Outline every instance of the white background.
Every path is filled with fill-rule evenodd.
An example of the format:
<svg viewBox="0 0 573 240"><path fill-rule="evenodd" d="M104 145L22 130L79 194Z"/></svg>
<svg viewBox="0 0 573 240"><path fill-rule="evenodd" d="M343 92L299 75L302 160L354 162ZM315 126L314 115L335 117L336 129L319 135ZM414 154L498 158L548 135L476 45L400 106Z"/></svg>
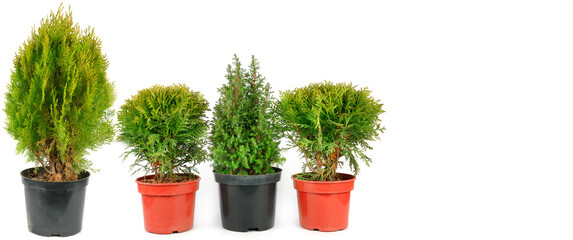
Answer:
<svg viewBox="0 0 573 240"><path fill-rule="evenodd" d="M223 229L220 224L217 187L208 163L200 167L201 182L196 201L195 225L189 232L162 236L144 232L140 196L128 168L129 162L121 163L123 146L115 142L90 155L98 172L90 177L82 232L69 239L245 239L249 238L270 239L353 239L357 237L387 239L573 239L573 233L573 67L573 7L570 1L407 1L205 1L111 1L71 2L74 19L83 28L91 25L101 39L110 64L108 76L116 84L118 96L115 109L138 90L156 84L183 83L203 93L212 106L218 97L217 88L224 83L225 68L236 52L245 64L252 53L260 60L262 72L276 92L323 80L352 82L360 87L368 87L384 104L383 125L388 129L368 153L375 162L359 175L352 195L349 227L343 231L331 233L312 232L299 227L296 196L290 175L300 171L301 162L295 150L286 151L287 161L279 184L275 228L264 232L235 233ZM3 239L41 239L27 231L23 189L19 172L32 165L14 153L15 141L3 131L0 137L3 158L1 163L0 231ZM60 1L1 1L0 6L0 92L5 93L15 52L30 35L31 29L59 5Z"/></svg>

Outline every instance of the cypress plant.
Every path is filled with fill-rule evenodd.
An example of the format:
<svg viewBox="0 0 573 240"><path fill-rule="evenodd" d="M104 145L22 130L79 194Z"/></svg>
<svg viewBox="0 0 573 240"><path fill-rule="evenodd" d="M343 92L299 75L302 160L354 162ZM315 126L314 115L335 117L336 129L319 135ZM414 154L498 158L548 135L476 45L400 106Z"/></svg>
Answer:
<svg viewBox="0 0 573 240"><path fill-rule="evenodd" d="M94 150L103 144L109 143L113 139L114 133L112 122L113 111L110 109L115 99L114 87L105 74L109 64L101 49L101 42L92 28L82 29L73 22L71 11L65 13L61 5L57 12L49 15L37 29L33 29L31 36L19 49L13 61L13 67L7 93L5 95L6 131L18 141L16 149L19 154L25 154L28 160L44 170L39 178L46 181L75 181L79 172L87 170L95 171L91 168L92 162L86 158L89 150Z"/></svg>
<svg viewBox="0 0 573 240"><path fill-rule="evenodd" d="M275 106L274 110L280 117L280 125L285 136L290 142L290 148L298 147L299 153L304 157L303 173L295 176L300 179L305 180L332 181L340 180L336 172L338 167L344 163L343 159L349 163L351 170L356 175L360 170L358 161L362 160L367 166L372 161L364 152L371 148L367 142L379 139L379 134L383 133L384 128L380 126L381 121L379 115L384 112L382 108L383 104L370 96L370 92L367 88L357 89L353 84L341 83L335 84L326 81L322 83L314 83L304 87L279 93L281 97Z"/></svg>
<svg viewBox="0 0 573 240"><path fill-rule="evenodd" d="M236 175L256 175L274 173L273 164L280 164L285 160L280 155L280 135L276 126L277 117L270 110L274 102L270 86L259 72L259 63L253 55L248 70L241 68L241 64L235 53L232 65L228 65L226 76L227 82L218 90L220 97L215 106L211 133L211 158L213 162L213 168L216 173Z"/></svg>
<svg viewBox="0 0 573 240"><path fill-rule="evenodd" d="M204 148L208 127L205 113L208 109L208 103L201 93L190 91L186 85L180 85L164 86L157 85L141 90L122 105L118 115L120 133L118 139L126 144L128 149L124 155L125 159L130 155L137 157L131 167L134 173L139 170L144 170L147 174L153 173L155 182L159 183L180 182L178 174L186 174L193 180L193 172L197 172L195 166L206 159L207 153Z"/></svg>

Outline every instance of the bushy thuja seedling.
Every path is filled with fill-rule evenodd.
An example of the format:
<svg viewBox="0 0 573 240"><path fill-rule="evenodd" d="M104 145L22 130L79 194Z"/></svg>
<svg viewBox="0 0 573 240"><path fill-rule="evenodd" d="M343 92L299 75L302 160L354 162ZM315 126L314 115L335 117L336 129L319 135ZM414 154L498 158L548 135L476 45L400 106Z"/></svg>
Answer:
<svg viewBox="0 0 573 240"><path fill-rule="evenodd" d="M141 90L124 104L118 114L120 134L117 139L126 144L127 148L124 159L131 155L135 155L135 161L131 166L133 173L141 170L148 174L154 174L153 183L164 183L184 181L186 178L180 178L179 174L184 174L193 179L193 173L197 172L195 166L206 159L207 153L204 148L208 127L206 117L206 111L208 111L208 103L200 93L191 91L186 85L156 86Z"/></svg>
<svg viewBox="0 0 573 240"><path fill-rule="evenodd" d="M276 126L277 117L269 110L274 102L270 86L259 72L260 65L253 55L248 70L242 69L240 61L235 54L233 64L227 66L227 83L218 89L220 96L214 108L214 112L211 139L211 156L215 173L238 175L256 175L274 173L273 164L280 164L285 160L280 155L280 135Z"/></svg>
<svg viewBox="0 0 573 240"><path fill-rule="evenodd" d="M17 152L26 155L28 161L34 162L37 168L42 167L44 171L39 171L37 179L45 181L72 181L77 179L80 172L87 170L93 170L91 161L85 158L89 150L94 150L113 139L114 133L112 121L113 111L109 109L115 100L114 86L106 76L108 61L101 51L101 42L90 27L83 30L73 22L71 11L65 14L61 5L56 13L52 13L42 21L38 29L34 29L29 39L19 49L13 61L14 65L5 98L6 128L7 132L18 141Z"/></svg>
<svg viewBox="0 0 573 240"><path fill-rule="evenodd" d="M381 121L378 116L383 112L381 103L370 96L370 92L367 88L357 89L353 84L325 82L321 83L314 83L302 88L297 88L291 91L280 92L281 99L276 103L274 110L279 115L284 134L290 142L290 147L297 147L300 153L305 159L303 167L303 173L295 176L303 180L326 181L340 180L336 172L338 167L343 164L342 157L349 163L351 169L355 175L359 172L358 160L363 160L368 166L371 161L369 157L365 155L365 150L371 149L367 141L379 139L379 134L383 133L384 128L380 126Z"/></svg>

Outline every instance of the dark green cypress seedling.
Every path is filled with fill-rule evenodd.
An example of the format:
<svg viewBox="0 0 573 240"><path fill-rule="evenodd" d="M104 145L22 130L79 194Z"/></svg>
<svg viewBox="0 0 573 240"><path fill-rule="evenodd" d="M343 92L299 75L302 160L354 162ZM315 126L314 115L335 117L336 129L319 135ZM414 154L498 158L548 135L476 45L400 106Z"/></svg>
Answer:
<svg viewBox="0 0 573 240"><path fill-rule="evenodd" d="M160 183L176 182L180 180L178 174L186 174L193 180L193 173L197 172L195 166L206 159L207 153L204 148L208 127L206 117L206 111L208 111L208 103L200 93L191 91L184 85L161 86L156 85L150 88L141 90L124 104L118 114L120 132L118 140L125 143L128 149L124 156L126 158L131 155L136 157L134 162L131 166L134 172L140 170L145 171L146 175L153 173L155 182Z"/></svg>
<svg viewBox="0 0 573 240"><path fill-rule="evenodd" d="M253 55L248 70L242 69L240 61L235 54L233 64L228 66L226 77L228 82L218 89L220 97L214 108L214 113L211 138L211 158L213 162L214 171L217 173L239 175L260 175L274 172L272 165L281 163L285 160L280 155L280 135L277 130L276 125L277 118L270 110L274 102L270 86L259 72L260 65Z"/></svg>
<svg viewBox="0 0 573 240"><path fill-rule="evenodd" d="M368 88L358 89L351 84L342 83L334 84L326 81L322 83L314 83L302 88L281 92L281 97L274 110L280 117L280 124L282 131L290 142L292 148L297 147L300 153L304 158L303 173L308 168L309 172L297 175L298 179L308 180L331 181L340 180L336 172L338 167L345 163L340 159L345 159L350 165L351 169L355 175L359 172L358 160L363 160L368 166L371 160L365 153L366 149L371 149L367 141L379 139L379 134L383 133L384 128L380 126L380 120L379 115L384 112L382 108L383 104L371 97Z"/></svg>
<svg viewBox="0 0 573 240"><path fill-rule="evenodd" d="M51 13L48 18L43 19L39 28L33 30L31 36L19 49L13 61L14 65L5 98L6 128L7 132L18 141L16 152L27 155L27 160L44 169L47 174L39 176L39 180L54 181L71 181L77 179L77 174L85 170L93 170L91 161L85 158L89 150L94 150L113 139L114 133L112 121L113 111L109 109L115 100L114 86L107 78L106 73L109 63L101 51L101 40L96 37L92 28L82 29L73 22L71 11L65 14L61 5L56 13Z"/></svg>

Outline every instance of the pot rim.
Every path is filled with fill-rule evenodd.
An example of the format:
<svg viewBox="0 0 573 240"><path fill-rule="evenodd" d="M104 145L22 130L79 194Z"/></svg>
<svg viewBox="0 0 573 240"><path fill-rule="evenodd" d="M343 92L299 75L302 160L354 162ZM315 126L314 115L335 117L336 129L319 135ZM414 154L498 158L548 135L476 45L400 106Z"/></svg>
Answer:
<svg viewBox="0 0 573 240"><path fill-rule="evenodd" d="M83 171L79 174L78 175L78 180L71 181L53 182L37 180L31 178L27 175L26 174L36 169L36 168L40 170L38 171L44 171L43 168L39 167L30 167L32 168L28 168L21 171L20 174L22 178L28 180L26 181L30 181L42 183L73 183L77 182L84 181L91 176L91 173L87 171Z"/></svg>
<svg viewBox="0 0 573 240"><path fill-rule="evenodd" d="M277 167L272 167L276 172L272 173L257 175L236 175L217 173L213 170L215 177L215 181L220 184L235 185L262 185L275 183L279 181L282 173L282 169Z"/></svg>
<svg viewBox="0 0 573 240"><path fill-rule="evenodd" d="M135 182L139 185L150 186L175 186L189 184L195 182L197 182L202 179L201 178L199 175L195 174L193 175L197 177L197 178L193 180L189 181L174 183L145 183L140 181L144 179L145 178L151 178L155 176L156 175L147 175L136 178ZM176 175L186 175L188 174L180 173Z"/></svg>
<svg viewBox="0 0 573 240"><path fill-rule="evenodd" d="M28 178L29 173L34 171L36 167L32 167L24 170L20 172L21 180L25 187L33 188L38 189L43 189L49 191L71 191L79 189L85 189L89 182L89 178L91 174L87 171L83 171L79 176L80 177L78 180L72 181L54 182L35 180L29 177ZM43 169L39 169L39 171L44 171Z"/></svg>
<svg viewBox="0 0 573 240"><path fill-rule="evenodd" d="M356 176L351 174L343 173L338 173L337 171L337 174L341 175L344 177L348 177L348 179L346 179L338 181L321 181L303 180L295 178L296 175L302 174L303 173L298 173L291 175L291 178L295 181L306 183L321 184L333 184L340 183L351 182L356 180Z"/></svg>
<svg viewBox="0 0 573 240"><path fill-rule="evenodd" d="M342 173L337 174L342 174L343 178L347 178L346 180L338 181L317 181L301 180L294 177L296 174L292 176L294 188L300 192L304 192L314 194L333 194L348 193L353 190L356 176Z"/></svg>

